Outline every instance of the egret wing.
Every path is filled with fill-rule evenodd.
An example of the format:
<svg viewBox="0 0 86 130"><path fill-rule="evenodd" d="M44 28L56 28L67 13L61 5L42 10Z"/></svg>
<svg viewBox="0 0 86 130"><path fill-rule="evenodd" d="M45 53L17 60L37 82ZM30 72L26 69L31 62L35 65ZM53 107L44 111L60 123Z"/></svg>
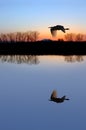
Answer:
<svg viewBox="0 0 86 130"><path fill-rule="evenodd" d="M65 29L62 25L60 28L61 32L62 30L65 34Z"/></svg>
<svg viewBox="0 0 86 130"><path fill-rule="evenodd" d="M57 30L50 29L52 36L55 37L57 33Z"/></svg>
<svg viewBox="0 0 86 130"><path fill-rule="evenodd" d="M58 97L57 96L57 91L55 90L54 89L51 95L51 99L54 98Z"/></svg>

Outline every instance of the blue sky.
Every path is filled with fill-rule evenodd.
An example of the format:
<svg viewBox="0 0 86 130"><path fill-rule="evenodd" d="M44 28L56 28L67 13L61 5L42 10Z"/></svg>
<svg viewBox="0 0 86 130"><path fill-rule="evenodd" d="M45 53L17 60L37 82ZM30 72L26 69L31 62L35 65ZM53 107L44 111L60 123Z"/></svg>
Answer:
<svg viewBox="0 0 86 130"><path fill-rule="evenodd" d="M61 24L65 26L70 28L69 34L70 33L72 32L75 33L77 32L86 33L86 13L85 15L86 9L86 0L35 0L37 1L31 0L0 0L0 32L8 32L25 31L34 30L38 31L41 35L50 35L50 33L48 27L49 26L58 25L56 24Z"/></svg>

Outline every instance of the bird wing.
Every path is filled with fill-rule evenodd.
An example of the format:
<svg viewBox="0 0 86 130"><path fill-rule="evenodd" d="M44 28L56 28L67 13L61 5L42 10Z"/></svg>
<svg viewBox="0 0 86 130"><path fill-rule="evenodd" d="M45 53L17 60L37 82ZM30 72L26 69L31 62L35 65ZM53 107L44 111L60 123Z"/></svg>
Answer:
<svg viewBox="0 0 86 130"><path fill-rule="evenodd" d="M55 90L54 89L51 95L51 98L56 98L57 96L57 91Z"/></svg>
<svg viewBox="0 0 86 130"><path fill-rule="evenodd" d="M52 28L50 30L53 37L55 37L57 33L55 29L54 31Z"/></svg>
<svg viewBox="0 0 86 130"><path fill-rule="evenodd" d="M65 29L61 29L61 32L62 30L65 34Z"/></svg>
<svg viewBox="0 0 86 130"><path fill-rule="evenodd" d="M63 26L60 28L61 30L62 31L65 33L65 28Z"/></svg>

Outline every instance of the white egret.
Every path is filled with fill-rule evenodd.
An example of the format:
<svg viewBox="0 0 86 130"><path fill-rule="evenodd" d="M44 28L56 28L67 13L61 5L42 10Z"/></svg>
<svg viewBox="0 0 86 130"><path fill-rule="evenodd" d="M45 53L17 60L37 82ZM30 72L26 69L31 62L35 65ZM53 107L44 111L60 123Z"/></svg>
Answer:
<svg viewBox="0 0 86 130"><path fill-rule="evenodd" d="M65 34L66 31L64 30L69 30L69 28L63 28L65 27L61 25L55 25L57 26L47 27L50 28L50 29L52 36L56 36L56 31L59 30L63 31Z"/></svg>

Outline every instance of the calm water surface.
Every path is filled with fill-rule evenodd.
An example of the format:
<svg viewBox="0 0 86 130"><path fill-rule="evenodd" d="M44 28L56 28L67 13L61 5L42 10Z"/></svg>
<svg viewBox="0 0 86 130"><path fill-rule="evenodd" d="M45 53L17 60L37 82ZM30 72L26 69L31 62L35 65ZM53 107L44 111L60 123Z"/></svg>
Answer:
<svg viewBox="0 0 86 130"><path fill-rule="evenodd" d="M52 130L56 129L61 130L86 130L86 56L65 56L67 57L61 56L0 56L0 130ZM49 100L51 93L54 89L57 90L58 96L60 97L64 95L71 99L60 104L59 104L52 102L49 101Z"/></svg>

